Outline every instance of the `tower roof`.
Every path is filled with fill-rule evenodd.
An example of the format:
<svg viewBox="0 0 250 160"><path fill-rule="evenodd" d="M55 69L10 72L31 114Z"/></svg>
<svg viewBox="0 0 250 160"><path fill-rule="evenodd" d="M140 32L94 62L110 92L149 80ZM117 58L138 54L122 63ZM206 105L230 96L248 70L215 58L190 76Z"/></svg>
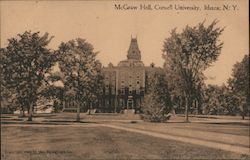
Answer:
<svg viewBox="0 0 250 160"><path fill-rule="evenodd" d="M141 60L141 53L138 46L137 39L138 38L131 38L131 40L127 56L128 59Z"/></svg>

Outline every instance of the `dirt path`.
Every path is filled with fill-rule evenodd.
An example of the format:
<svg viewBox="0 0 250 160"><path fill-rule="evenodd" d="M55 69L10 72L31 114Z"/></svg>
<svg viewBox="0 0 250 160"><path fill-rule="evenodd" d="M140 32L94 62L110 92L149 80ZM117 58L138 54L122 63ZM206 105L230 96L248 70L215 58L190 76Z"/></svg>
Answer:
<svg viewBox="0 0 250 160"><path fill-rule="evenodd" d="M178 125L163 124L159 123L160 124L144 123L138 123L134 124L114 124L121 127L137 129L142 130L149 131L176 136L191 138L208 141L221 143L226 144L241 146L246 147L250 147L249 140L249 136L243 135L238 135L233 132L224 132L226 133L219 132L215 130L208 131L207 128L203 127L203 125L200 129L198 125L193 123L192 124ZM219 130L223 127L219 128L216 128ZM237 128L232 128L235 129L239 129ZM205 126L208 127L210 126Z"/></svg>
<svg viewBox="0 0 250 160"><path fill-rule="evenodd" d="M250 155L250 149L247 147L239 146L230 144L226 144L222 143L214 142L206 140L202 140L194 138L189 138L180 136L176 136L167 134L160 133L138 129L126 127L119 126L115 125L107 124L100 124L101 126L128 131L142 134L160 138L173 140L182 142L194 144L208 147L216 149L221 149L221 150L233 152L242 154L246 154Z"/></svg>

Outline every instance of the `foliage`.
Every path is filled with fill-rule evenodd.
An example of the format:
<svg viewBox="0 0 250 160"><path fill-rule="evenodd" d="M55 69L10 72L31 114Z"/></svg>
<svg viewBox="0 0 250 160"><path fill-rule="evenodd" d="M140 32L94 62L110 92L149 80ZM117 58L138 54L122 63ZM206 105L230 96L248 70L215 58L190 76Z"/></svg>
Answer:
<svg viewBox="0 0 250 160"><path fill-rule="evenodd" d="M203 113L205 114L222 115L226 114L227 115L235 115L238 111L239 102L239 98L238 96L233 94L225 85L221 86L213 85L208 85L206 89L205 90L204 102L203 107Z"/></svg>
<svg viewBox="0 0 250 160"><path fill-rule="evenodd" d="M249 85L249 55L245 55L241 62L238 62L234 65L232 73L232 78L229 78L228 83L229 87L233 93L234 95L239 97L240 104L239 104L242 115L243 120L244 118L244 116L250 112L250 104Z"/></svg>
<svg viewBox="0 0 250 160"><path fill-rule="evenodd" d="M180 76L175 73L173 69L169 68L170 66L165 63L164 69L165 68L166 77L168 85L168 89L170 93L171 97L171 101L173 106L174 111L179 113L183 113L183 110L185 110L185 104L186 102L185 93L183 89L184 87L184 83L182 83L182 80ZM193 88L193 93L192 91L191 98L192 98L194 103L191 103L190 105L190 109L191 107L193 111L198 111L198 115L202 113L202 105L204 96L204 92L205 84L203 80L204 79L203 75L199 75L203 78L196 82L196 87Z"/></svg>
<svg viewBox="0 0 250 160"><path fill-rule="evenodd" d="M43 89L41 93L42 97L44 97L46 100L53 101L53 112L58 112L62 110L63 108L63 100L64 88L59 86L56 86L52 84L48 85L44 88Z"/></svg>
<svg viewBox="0 0 250 160"><path fill-rule="evenodd" d="M166 80L166 78L164 75L154 74L148 81L148 89L146 94L144 98L143 107L142 109L144 114L142 116L143 119L147 121L156 122L163 122L167 120L167 118L166 114L167 114L171 111L172 107L170 96L169 91L168 93L168 88Z"/></svg>
<svg viewBox="0 0 250 160"><path fill-rule="evenodd" d="M93 102L93 103L97 101L97 97L100 92L102 86L101 79L102 81L101 70L101 64L96 58L97 53L93 51L93 46L87 42L83 39L77 38L79 39L69 41L66 43L62 43L59 47L58 53L59 57L59 67L62 73L61 79L63 83L64 87L64 100L72 101L70 100L76 101L80 106L80 103Z"/></svg>
<svg viewBox="0 0 250 160"><path fill-rule="evenodd" d="M13 113L13 111L16 110L14 109L18 107L16 101L15 102L16 94L14 92L6 88L5 86L1 85L1 94L0 98L1 108L1 113Z"/></svg>
<svg viewBox="0 0 250 160"><path fill-rule="evenodd" d="M29 120L32 120L32 113L35 104L39 95L39 88L43 82L45 74L48 72L53 63L54 56L51 51L47 47L49 43L53 37L49 37L49 34L47 33L40 37L38 32L32 33L27 31L22 34L18 34L18 37L9 39L8 46L4 50L6 55L3 62L3 82L7 89L14 91L16 94L15 100L18 105L22 110L27 109L29 112Z"/></svg>
<svg viewBox="0 0 250 160"><path fill-rule="evenodd" d="M192 27L186 26L182 33L177 33L175 28L170 32L171 36L164 41L164 45L163 49L164 53L165 64L175 77L173 80L178 80L177 89L180 95L184 95L186 104L186 121L188 121L188 115L189 109L202 86L204 79L203 71L209 67L214 61L216 61L221 51L223 44L219 42L219 37L224 30L220 28L215 28L217 21L213 21L211 24L206 27L204 23L200 23L196 26Z"/></svg>
<svg viewBox="0 0 250 160"><path fill-rule="evenodd" d="M12 110L13 110L12 104L14 106L15 103L14 104L14 99L15 95L14 95L13 91L5 87L7 86L3 85L5 84L3 77L4 76L3 73L3 67L4 61L6 58L6 54L5 50L1 48L0 51L0 75L1 73L0 78L0 85L1 89L0 96L1 113L8 113Z"/></svg>

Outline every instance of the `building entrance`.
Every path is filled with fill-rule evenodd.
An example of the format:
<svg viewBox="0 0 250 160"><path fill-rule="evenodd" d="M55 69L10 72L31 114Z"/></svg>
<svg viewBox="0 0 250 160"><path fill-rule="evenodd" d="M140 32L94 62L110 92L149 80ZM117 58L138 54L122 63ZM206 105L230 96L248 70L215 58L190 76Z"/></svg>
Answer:
<svg viewBox="0 0 250 160"><path fill-rule="evenodd" d="M127 109L134 109L134 103L133 99L129 98L127 101Z"/></svg>

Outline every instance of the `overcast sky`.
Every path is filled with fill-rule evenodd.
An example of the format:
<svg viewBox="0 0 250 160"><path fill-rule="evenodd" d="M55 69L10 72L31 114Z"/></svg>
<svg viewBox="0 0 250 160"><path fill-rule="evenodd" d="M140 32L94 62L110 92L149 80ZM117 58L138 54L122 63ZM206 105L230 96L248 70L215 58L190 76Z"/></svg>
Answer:
<svg viewBox="0 0 250 160"><path fill-rule="evenodd" d="M49 47L56 49L60 43L79 37L85 39L94 46L95 51L99 51L98 59L106 66L110 61L116 66L120 60L125 60L131 37L137 36L139 46L142 56L142 61L148 66L152 61L158 66L163 66L162 49L164 39L168 37L171 30L176 27L179 32L187 25L193 26L206 19L206 25L211 23L215 19L219 20L218 27L226 27L224 32L220 39L224 44L221 54L217 62L205 72L209 79L206 83L213 84L220 84L225 83L231 73L232 67L236 62L241 60L245 54L248 54L249 42L248 31L249 27L248 22L248 0L226 1L217 0L219 1L189 1L185 2L181 1L109 1L55 1L51 2L47 1L1 1L1 47L7 46L7 39L25 31L30 30L34 32L39 31L43 34L47 31L51 35L55 36ZM202 9L198 11L165 10L161 11L157 10L145 11L147 10L116 10L114 4L126 4L136 6L143 4L166 6L173 5L198 6ZM203 6L207 4L213 6L221 6L226 4L233 5L237 5L237 11L207 11L203 10Z"/></svg>

